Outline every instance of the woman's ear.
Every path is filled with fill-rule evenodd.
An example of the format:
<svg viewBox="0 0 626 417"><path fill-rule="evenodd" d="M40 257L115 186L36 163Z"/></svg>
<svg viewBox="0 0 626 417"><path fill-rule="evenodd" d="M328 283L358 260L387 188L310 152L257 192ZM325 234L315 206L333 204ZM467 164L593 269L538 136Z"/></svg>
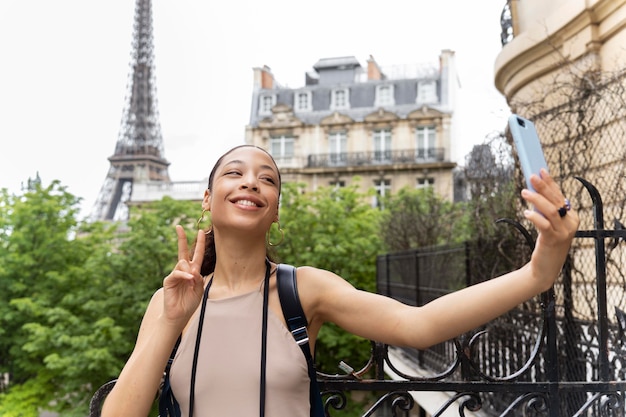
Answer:
<svg viewBox="0 0 626 417"><path fill-rule="evenodd" d="M212 210L211 209L211 196L210 189L209 191L208 189L204 191L204 194L202 204L202 209L208 211Z"/></svg>

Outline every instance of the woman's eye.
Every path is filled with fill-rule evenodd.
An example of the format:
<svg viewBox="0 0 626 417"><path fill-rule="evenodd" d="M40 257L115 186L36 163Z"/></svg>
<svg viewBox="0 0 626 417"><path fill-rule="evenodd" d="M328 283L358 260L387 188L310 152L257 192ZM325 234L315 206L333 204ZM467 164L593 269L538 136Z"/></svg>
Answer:
<svg viewBox="0 0 626 417"><path fill-rule="evenodd" d="M265 180L271 183L271 184L275 184L277 182L271 177L264 177L266 178L262 178Z"/></svg>

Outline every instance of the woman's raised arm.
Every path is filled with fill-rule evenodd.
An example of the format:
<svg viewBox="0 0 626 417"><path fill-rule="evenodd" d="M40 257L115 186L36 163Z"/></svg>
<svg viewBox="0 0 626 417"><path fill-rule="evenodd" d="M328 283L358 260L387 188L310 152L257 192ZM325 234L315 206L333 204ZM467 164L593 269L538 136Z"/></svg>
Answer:
<svg viewBox="0 0 626 417"><path fill-rule="evenodd" d="M534 224L538 231L537 242L530 261L523 267L504 275L443 296L421 307L410 307L387 297L356 290L342 279L326 271L303 269L301 286L305 287L305 299L302 304L309 307L317 329L321 321L332 321L349 331L369 339L400 346L410 346L423 349L471 330L501 315L527 300L549 289L559 275L579 224L579 218L574 210L558 210L565 205L565 199L558 186L546 171L542 171L541 177L534 175L531 180L536 192L522 190L522 197L539 210L525 210L523 215Z"/></svg>

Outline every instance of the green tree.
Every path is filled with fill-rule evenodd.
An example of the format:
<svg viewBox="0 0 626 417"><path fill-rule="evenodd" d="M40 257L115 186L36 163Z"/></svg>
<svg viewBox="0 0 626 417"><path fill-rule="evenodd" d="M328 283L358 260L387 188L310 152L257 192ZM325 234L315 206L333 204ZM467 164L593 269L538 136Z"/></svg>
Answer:
<svg viewBox="0 0 626 417"><path fill-rule="evenodd" d="M339 188L323 187L314 192L304 193L301 184L283 184L280 212L281 225L284 231L284 240L278 248L278 254L282 261L298 266L309 265L332 271L343 277L357 288L372 292L376 292L376 256L384 251L384 246L379 234L379 223L382 211L367 205L368 195L358 192L355 186ZM318 338L316 349L316 362L320 371L331 373L340 372L338 368L339 361L343 360L357 370L365 364L370 354L370 345L368 341L345 332L336 326L329 324L323 327ZM274 227L271 240L277 242L280 238Z"/></svg>
<svg viewBox="0 0 626 417"><path fill-rule="evenodd" d="M381 232L386 244L391 251L398 251L436 245L462 242L468 237L464 205L450 202L437 195L432 187L413 189L406 187L389 197L385 203L386 210L381 223Z"/></svg>
<svg viewBox="0 0 626 417"><path fill-rule="evenodd" d="M35 182L21 197L11 196L4 191L0 195L0 237L3 250L0 256L0 344L0 372L10 372L11 378L8 389L0 395L0 416L36 416L42 408L57 411L66 416L82 416L87 413L88 401L97 387L118 375L133 347L139 324L150 297L176 262L177 254L174 224L184 224L190 232L200 209L198 203L178 202L166 198L145 208L136 208L134 217L127 224L99 223L90 224L76 221L79 200L70 194L56 181L46 188Z"/></svg>
<svg viewBox="0 0 626 417"><path fill-rule="evenodd" d="M39 181L31 181L22 196L13 196L3 191L1 198L1 245L3 250L0 256L0 330L1 371L11 373L10 387L0 398L0 415L36 415L39 409L54 403L74 402L89 390L86 370L106 369L108 358L102 356L102 352L93 349L93 340L100 338L109 339L109 332L115 337L115 328L111 329L89 310L89 298L98 295L97 276L91 275L90 259L109 249L106 243L109 239L105 228L93 228L90 238L85 238L76 218L80 199L70 194L56 181L44 188ZM85 366L84 357L92 357L92 367Z"/></svg>

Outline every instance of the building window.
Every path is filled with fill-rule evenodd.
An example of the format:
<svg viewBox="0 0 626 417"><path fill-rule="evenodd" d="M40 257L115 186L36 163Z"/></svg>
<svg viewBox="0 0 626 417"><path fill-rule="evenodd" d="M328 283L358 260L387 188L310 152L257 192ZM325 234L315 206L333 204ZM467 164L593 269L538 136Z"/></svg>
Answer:
<svg viewBox="0 0 626 417"><path fill-rule="evenodd" d="M394 96L394 90L393 85L379 85L376 89L376 93L375 106L379 107L382 106L390 106L395 104Z"/></svg>
<svg viewBox="0 0 626 417"><path fill-rule="evenodd" d="M294 107L297 113L298 112L312 111L312 95L310 91L304 91L302 92L297 92L294 97Z"/></svg>
<svg viewBox="0 0 626 417"><path fill-rule="evenodd" d="M345 131L338 131L329 133L329 161L331 165L345 165L346 163L347 155L346 151L347 147L347 136Z"/></svg>
<svg viewBox="0 0 626 417"><path fill-rule="evenodd" d="M383 210L385 197L391 195L391 180L383 179L374 180L374 187L376 191L376 195L374 197L373 203L373 207L377 207Z"/></svg>
<svg viewBox="0 0 626 417"><path fill-rule="evenodd" d="M285 159L292 158L294 155L294 138L289 136L278 136L270 138L270 153L275 160L279 163Z"/></svg>
<svg viewBox="0 0 626 417"><path fill-rule="evenodd" d="M331 109L349 109L349 90L346 88L342 89L332 90L331 95Z"/></svg>
<svg viewBox="0 0 626 417"><path fill-rule="evenodd" d="M434 186L434 178L418 178L416 188L418 189L422 189L432 187Z"/></svg>
<svg viewBox="0 0 626 417"><path fill-rule="evenodd" d="M274 95L263 95L259 97L259 114L264 114L268 115L271 114L271 110L274 105L275 105L276 101L276 96Z"/></svg>
<svg viewBox="0 0 626 417"><path fill-rule="evenodd" d="M334 180L329 182L329 186L335 188L333 189L337 189L345 187L345 181L339 180Z"/></svg>
<svg viewBox="0 0 626 417"><path fill-rule="evenodd" d="M374 151L374 160L378 162L387 162L391 160L391 129L380 129L373 131Z"/></svg>
<svg viewBox="0 0 626 417"><path fill-rule="evenodd" d="M416 129L416 139L417 141L416 146L417 152L416 159L421 160L430 160L436 157L435 147L436 137L436 131L434 126L421 126Z"/></svg>
<svg viewBox="0 0 626 417"><path fill-rule="evenodd" d="M432 80L426 80L422 81L419 81L417 87L417 103L438 103L437 89L437 85L436 81Z"/></svg>

